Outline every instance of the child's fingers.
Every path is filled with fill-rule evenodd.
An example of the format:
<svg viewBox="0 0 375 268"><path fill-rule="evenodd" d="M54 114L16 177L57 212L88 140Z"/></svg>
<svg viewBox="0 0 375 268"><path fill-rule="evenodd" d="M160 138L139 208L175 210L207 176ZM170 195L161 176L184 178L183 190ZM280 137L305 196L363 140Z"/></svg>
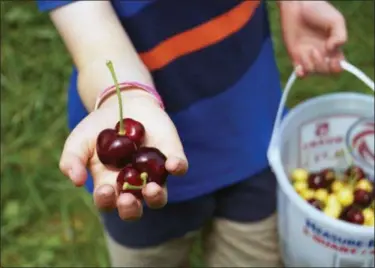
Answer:
<svg viewBox="0 0 375 268"><path fill-rule="evenodd" d="M116 191L113 185L109 184L104 184L96 187L95 188L93 195L94 199L94 202L96 206L99 210L111 210L115 208L116 208L116 202L117 196Z"/></svg>
<svg viewBox="0 0 375 268"><path fill-rule="evenodd" d="M316 49L314 48L310 50L310 54L311 58L314 63L315 68L315 72L322 73L328 73L329 71L329 61L327 61L323 58L322 54Z"/></svg>
<svg viewBox="0 0 375 268"><path fill-rule="evenodd" d="M94 202L97 208L101 210L110 210L116 207L116 201L118 196L117 189L116 181L118 172L107 169L103 164L99 163L95 155L93 163L97 164L91 164L90 169L92 173L93 177L94 190L93 194Z"/></svg>
<svg viewBox="0 0 375 268"><path fill-rule="evenodd" d="M315 65L310 53L309 52L307 49L301 56L301 64L306 73L310 73L310 74L315 72Z"/></svg>
<svg viewBox="0 0 375 268"><path fill-rule="evenodd" d="M62 173L70 178L76 186L82 186L85 182L87 178L87 174L86 167L89 157L90 153L90 149L88 144L88 140L82 128L82 126L80 123L71 133L65 143L62 154L61 154L59 166Z"/></svg>
<svg viewBox="0 0 375 268"><path fill-rule="evenodd" d="M87 171L85 167L85 162L84 164L82 160L76 153L65 150L64 151L60 160L60 164L59 167L63 174L71 179L75 186L80 186L84 185L85 182L87 177Z"/></svg>
<svg viewBox="0 0 375 268"><path fill-rule="evenodd" d="M103 165L99 163L98 164L92 165L91 169L93 173L94 183L94 199L96 207L103 211L113 210L111 209L117 208L118 213L120 218L124 220L134 220L139 219L142 215L142 204L136 197L129 193L119 193L117 187L117 179L118 171L110 170ZM96 157L93 158L96 160Z"/></svg>
<svg viewBox="0 0 375 268"><path fill-rule="evenodd" d="M153 209L161 208L165 206L167 202L167 192L166 188L161 187L155 183L151 182L146 185L142 192L144 197L145 201L150 208L155 208Z"/></svg>
<svg viewBox="0 0 375 268"><path fill-rule="evenodd" d="M117 206L119 215L122 220L136 220L138 219L142 216L143 212L143 208L141 202L131 194L129 193L123 193L122 195L121 193L117 201Z"/></svg>
<svg viewBox="0 0 375 268"><path fill-rule="evenodd" d="M294 69L297 76L301 78L303 78L305 76L305 72L302 66L303 65L297 64L296 63Z"/></svg>
<svg viewBox="0 0 375 268"><path fill-rule="evenodd" d="M347 29L345 19L341 14L337 13L335 17L333 19L332 17L332 22L330 28L330 35L327 41L326 47L329 52L332 52L336 50L347 42L348 37L347 36Z"/></svg>
<svg viewBox="0 0 375 268"><path fill-rule="evenodd" d="M331 61L330 59L330 72L335 73L340 73L342 70L340 63L340 60L336 59L332 59Z"/></svg>
<svg viewBox="0 0 375 268"><path fill-rule="evenodd" d="M329 57L329 68L331 73L339 73L343 70L342 69L340 62L344 59L344 55L341 51L337 51L335 52L330 54Z"/></svg>
<svg viewBox="0 0 375 268"><path fill-rule="evenodd" d="M188 168L188 163L185 157L184 158L173 156L169 156L165 164L167 171L173 175L177 175L177 176L185 174Z"/></svg>

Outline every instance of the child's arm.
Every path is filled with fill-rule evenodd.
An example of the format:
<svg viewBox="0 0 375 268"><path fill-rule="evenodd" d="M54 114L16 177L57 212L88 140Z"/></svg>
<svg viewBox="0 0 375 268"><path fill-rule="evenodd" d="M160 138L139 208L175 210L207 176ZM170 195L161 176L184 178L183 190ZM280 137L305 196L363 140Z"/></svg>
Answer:
<svg viewBox="0 0 375 268"><path fill-rule="evenodd" d="M110 1L77 1L56 9L51 12L51 19L62 37L68 49L79 72L78 83L78 89L83 102L88 110L92 111L94 107L96 98L100 91L112 85L113 81L106 65L106 60L112 60L118 77L119 82L124 81L136 81L150 85L154 85L150 74L139 57L130 40L117 17L111 5ZM147 94L140 91L135 94Z"/></svg>

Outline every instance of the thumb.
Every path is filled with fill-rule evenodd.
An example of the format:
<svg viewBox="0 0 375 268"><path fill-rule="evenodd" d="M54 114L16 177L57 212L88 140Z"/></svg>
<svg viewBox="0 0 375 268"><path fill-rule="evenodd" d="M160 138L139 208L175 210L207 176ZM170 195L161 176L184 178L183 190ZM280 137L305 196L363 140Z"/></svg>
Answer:
<svg viewBox="0 0 375 268"><path fill-rule="evenodd" d="M328 52L332 52L344 44L347 40L347 34L345 18L332 4L327 1L319 1L313 2L305 1L301 1L304 7L304 19L309 25L314 27L320 30L328 35L326 43L326 48Z"/></svg>
<svg viewBox="0 0 375 268"><path fill-rule="evenodd" d="M187 160L185 156L171 156L169 157L168 157L165 165L168 172L169 172L173 175L179 176L183 175L187 172L188 168L188 164Z"/></svg>
<svg viewBox="0 0 375 268"><path fill-rule="evenodd" d="M187 172L188 168L188 162L181 143L179 139L177 133L175 137L175 142L169 142L167 146L165 146L162 150L165 154L167 158L165 165L166 170L173 175L179 176L183 175Z"/></svg>
<svg viewBox="0 0 375 268"><path fill-rule="evenodd" d="M336 51L336 50L347 42L347 32L344 18L342 16L338 16L335 20L332 21L329 37L326 44L326 48L328 52L332 52Z"/></svg>
<svg viewBox="0 0 375 268"><path fill-rule="evenodd" d="M173 175L179 176L183 175L187 172L188 168L188 161L183 148L180 138L176 129L172 122L170 122L168 130L170 130L165 133L164 138L166 138L163 143L157 143L155 144L165 155L167 159L165 165L166 170Z"/></svg>
<svg viewBox="0 0 375 268"><path fill-rule="evenodd" d="M76 186L82 186L86 182L87 176L87 172L86 168L88 160L90 156L90 152L87 135L84 134L88 132L83 131L83 121L71 132L64 145L63 151L61 155L60 160L59 167L63 174L70 178Z"/></svg>

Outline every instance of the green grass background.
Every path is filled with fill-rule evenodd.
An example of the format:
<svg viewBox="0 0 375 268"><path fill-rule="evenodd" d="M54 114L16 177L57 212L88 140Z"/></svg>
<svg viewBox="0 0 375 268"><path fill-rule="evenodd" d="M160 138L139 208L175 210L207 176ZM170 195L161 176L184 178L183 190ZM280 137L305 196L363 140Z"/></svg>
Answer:
<svg viewBox="0 0 375 268"><path fill-rule="evenodd" d="M76 189L70 183L58 170L58 160L64 140L68 135L66 119L66 91L72 62L46 14L39 14L33 1L1 1L1 176L1 267L8 267L85 267L108 267L108 257L97 215L90 196L82 189ZM349 42L345 49L347 59L360 68L373 78L374 68L374 1L338 1L333 4L338 7L346 17L349 31ZM353 91L368 92L365 86L349 74L343 74L339 77L329 78L316 77L297 82L289 100L290 106L310 97L334 91ZM283 47L280 35L277 10L274 3L270 3L272 27L278 63L284 84L291 71L291 66ZM197 247L191 258L195 266L200 266L199 251Z"/></svg>

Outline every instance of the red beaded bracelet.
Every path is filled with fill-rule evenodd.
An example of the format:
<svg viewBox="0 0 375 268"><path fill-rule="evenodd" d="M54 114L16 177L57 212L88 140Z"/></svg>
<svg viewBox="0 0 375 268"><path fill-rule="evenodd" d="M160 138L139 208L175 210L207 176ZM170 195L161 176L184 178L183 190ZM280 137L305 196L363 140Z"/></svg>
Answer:
<svg viewBox="0 0 375 268"><path fill-rule="evenodd" d="M150 86L141 83L135 82L122 82L124 83L119 83L119 86L120 90L133 89L141 89L149 93L156 98L161 108L163 109L165 108L162 100L161 97L156 90L156 89ZM94 110L98 109L103 100L113 93L116 92L116 87L115 85L107 88L101 92L96 101L96 102Z"/></svg>

